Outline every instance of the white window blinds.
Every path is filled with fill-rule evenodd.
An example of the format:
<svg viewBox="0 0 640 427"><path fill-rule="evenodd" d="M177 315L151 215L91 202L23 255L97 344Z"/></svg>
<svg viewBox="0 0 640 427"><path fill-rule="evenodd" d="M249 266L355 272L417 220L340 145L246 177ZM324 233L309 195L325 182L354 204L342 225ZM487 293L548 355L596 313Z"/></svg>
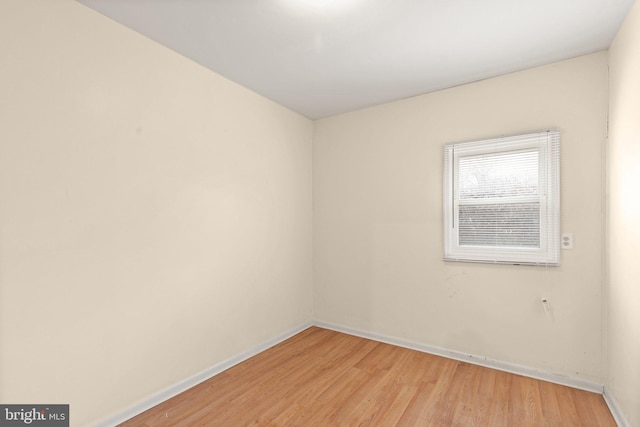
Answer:
<svg viewBox="0 0 640 427"><path fill-rule="evenodd" d="M559 265L559 131L546 131L538 133L471 142L449 144L445 146L444 185L445 243L445 260L503 263Z"/></svg>

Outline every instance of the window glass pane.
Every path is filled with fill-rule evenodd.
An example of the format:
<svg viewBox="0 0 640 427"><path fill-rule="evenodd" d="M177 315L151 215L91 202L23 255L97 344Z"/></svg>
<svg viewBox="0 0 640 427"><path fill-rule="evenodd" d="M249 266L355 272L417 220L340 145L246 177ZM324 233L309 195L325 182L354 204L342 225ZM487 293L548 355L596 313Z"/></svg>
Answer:
<svg viewBox="0 0 640 427"><path fill-rule="evenodd" d="M540 244L539 221L539 203L508 203L504 204L470 205L459 205L459 246L482 246L538 248Z"/></svg>
<svg viewBox="0 0 640 427"><path fill-rule="evenodd" d="M560 195L559 176L560 134L555 129L541 132L481 140L447 144L444 151L443 197L444 231L444 260L449 261L503 263L542 265L560 265L559 208Z"/></svg>
<svg viewBox="0 0 640 427"><path fill-rule="evenodd" d="M538 150L531 151L519 151L459 157L459 199L474 199L538 195Z"/></svg>

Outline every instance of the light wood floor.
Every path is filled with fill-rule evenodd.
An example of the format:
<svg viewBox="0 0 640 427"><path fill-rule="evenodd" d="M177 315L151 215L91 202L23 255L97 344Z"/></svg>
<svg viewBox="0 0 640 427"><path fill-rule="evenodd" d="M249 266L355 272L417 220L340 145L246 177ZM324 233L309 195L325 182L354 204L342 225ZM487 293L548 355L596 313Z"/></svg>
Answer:
<svg viewBox="0 0 640 427"><path fill-rule="evenodd" d="M616 425L601 395L456 361L315 327L312 327L276 346L212 378L126 422L124 426L399 426L556 426L600 427Z"/></svg>

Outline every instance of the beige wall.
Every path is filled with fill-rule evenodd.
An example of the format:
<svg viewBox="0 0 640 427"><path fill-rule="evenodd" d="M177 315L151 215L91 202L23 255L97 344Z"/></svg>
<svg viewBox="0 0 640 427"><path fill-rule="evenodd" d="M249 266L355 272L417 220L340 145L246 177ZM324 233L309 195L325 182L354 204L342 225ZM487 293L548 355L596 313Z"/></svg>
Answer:
<svg viewBox="0 0 640 427"><path fill-rule="evenodd" d="M603 52L327 119L316 122L313 154L315 317L320 320L362 330L518 364L586 380L603 382L602 362L603 198L603 149L606 136L607 104L607 54ZM444 143L535 131L555 126L561 130L562 231L575 233L575 249L562 252L562 265L556 268L443 262L442 173ZM540 299L548 296L552 310L546 316Z"/></svg>
<svg viewBox="0 0 640 427"><path fill-rule="evenodd" d="M608 292L608 325L605 346L607 350L607 385L631 426L640 426L640 225L638 221L640 217L640 5L636 2L610 49L610 122L607 177L608 203L608 272L607 276Z"/></svg>
<svg viewBox="0 0 640 427"><path fill-rule="evenodd" d="M152 394L312 319L311 226L311 164L312 122L221 77L70 0L2 0L0 8L0 403L71 403L72 425L85 425L117 413Z"/></svg>

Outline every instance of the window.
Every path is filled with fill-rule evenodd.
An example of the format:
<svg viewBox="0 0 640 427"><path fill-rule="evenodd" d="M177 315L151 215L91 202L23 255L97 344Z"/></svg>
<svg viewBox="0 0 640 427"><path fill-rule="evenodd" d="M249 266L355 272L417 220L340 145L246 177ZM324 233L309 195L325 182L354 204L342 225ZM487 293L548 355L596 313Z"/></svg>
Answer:
<svg viewBox="0 0 640 427"><path fill-rule="evenodd" d="M559 131L546 131L537 133L472 142L455 143L446 145L444 151L444 190L445 260L496 263L559 265Z"/></svg>

